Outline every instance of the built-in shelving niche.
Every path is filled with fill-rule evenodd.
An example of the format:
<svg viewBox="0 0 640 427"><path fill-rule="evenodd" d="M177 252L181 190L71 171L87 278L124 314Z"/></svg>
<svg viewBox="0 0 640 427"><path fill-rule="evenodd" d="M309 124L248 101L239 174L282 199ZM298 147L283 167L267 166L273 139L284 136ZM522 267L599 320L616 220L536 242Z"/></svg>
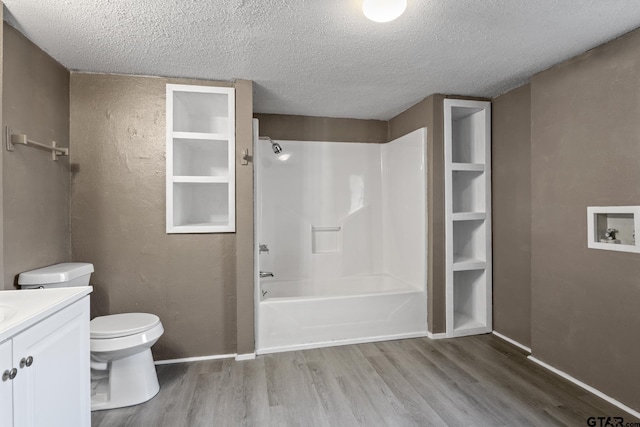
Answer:
<svg viewBox="0 0 640 427"><path fill-rule="evenodd" d="M231 232L235 231L235 93L234 88L167 84L167 99L167 233L202 233Z"/></svg>
<svg viewBox="0 0 640 427"><path fill-rule="evenodd" d="M445 129L445 214L446 248L446 303L447 313L446 336L453 337L490 332L492 327L491 316L491 245L490 184L491 178L490 135L490 102L446 99L444 103Z"/></svg>
<svg viewBox="0 0 640 427"><path fill-rule="evenodd" d="M588 237L588 248L605 250L640 253L640 247L638 242L635 237L635 232L640 226L640 206L598 206L596 207L587 207Z"/></svg>
<svg viewBox="0 0 640 427"><path fill-rule="evenodd" d="M470 334L476 331L484 331L487 325L486 321L487 315L487 294L486 289L487 283L485 269L478 270L454 271L454 325L453 327L454 331L465 331Z"/></svg>

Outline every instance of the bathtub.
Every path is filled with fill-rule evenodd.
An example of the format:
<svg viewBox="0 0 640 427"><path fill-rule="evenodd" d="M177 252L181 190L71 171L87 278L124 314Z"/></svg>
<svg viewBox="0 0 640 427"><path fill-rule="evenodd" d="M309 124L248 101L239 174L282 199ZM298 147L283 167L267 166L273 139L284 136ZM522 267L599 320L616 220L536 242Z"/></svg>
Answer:
<svg viewBox="0 0 640 427"><path fill-rule="evenodd" d="M338 345L427 336L426 292L387 274L372 275L320 280L282 281L271 279L261 279L258 312L257 353L261 354Z"/></svg>

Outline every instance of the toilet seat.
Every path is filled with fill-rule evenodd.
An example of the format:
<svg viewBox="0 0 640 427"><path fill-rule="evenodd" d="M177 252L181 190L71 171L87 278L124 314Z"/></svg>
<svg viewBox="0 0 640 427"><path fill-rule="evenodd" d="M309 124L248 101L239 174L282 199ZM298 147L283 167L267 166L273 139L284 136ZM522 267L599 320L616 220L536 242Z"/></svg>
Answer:
<svg viewBox="0 0 640 427"><path fill-rule="evenodd" d="M120 338L138 334L152 329L161 323L159 317L155 315L146 313L125 313L121 314L99 316L90 321L90 336L91 340Z"/></svg>
<svg viewBox="0 0 640 427"><path fill-rule="evenodd" d="M162 324L159 322L150 329L136 334L120 337L107 339L103 338L96 339L90 338L90 348L93 360L100 360L104 357L110 357L109 353L114 352L120 352L129 349L135 350L140 347L149 347L158 340L164 331Z"/></svg>

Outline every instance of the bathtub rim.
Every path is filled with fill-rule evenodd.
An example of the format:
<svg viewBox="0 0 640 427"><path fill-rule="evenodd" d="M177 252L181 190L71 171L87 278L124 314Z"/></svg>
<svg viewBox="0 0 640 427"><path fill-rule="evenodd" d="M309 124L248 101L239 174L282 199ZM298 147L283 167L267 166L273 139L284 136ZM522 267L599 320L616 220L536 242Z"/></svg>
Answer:
<svg viewBox="0 0 640 427"><path fill-rule="evenodd" d="M258 290L259 294L259 304L268 303L276 303L298 301L325 300L344 299L362 297L369 297L379 295L418 293L427 293L426 284L422 289L391 274L387 273L373 273L373 274L350 276L339 278L335 280L355 279L380 278L389 277L403 285L404 286L393 289L360 292L360 293L338 295L326 294L328 295L298 296L285 296L264 298L261 294L263 284L280 283L295 283L303 281L309 281L308 279L302 280L278 280L269 279L259 282Z"/></svg>
<svg viewBox="0 0 640 427"><path fill-rule="evenodd" d="M282 297L273 297L260 300L259 304L273 304L284 303L303 302L323 300L348 299L391 295L396 295L418 293L427 293L423 290L417 289L413 290L406 289L400 290L393 290L372 292L342 295L322 295L316 296Z"/></svg>

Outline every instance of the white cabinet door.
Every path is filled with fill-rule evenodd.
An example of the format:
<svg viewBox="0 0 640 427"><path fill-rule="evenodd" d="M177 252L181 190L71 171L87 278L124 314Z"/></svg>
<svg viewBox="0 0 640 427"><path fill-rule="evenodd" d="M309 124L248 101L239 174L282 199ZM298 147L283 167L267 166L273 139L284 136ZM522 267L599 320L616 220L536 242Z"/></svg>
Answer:
<svg viewBox="0 0 640 427"><path fill-rule="evenodd" d="M12 360L12 342L10 340L0 344L0 376L3 376L0 379L0 427L11 427L13 424L13 417L12 380L4 376L5 370L8 374L13 367Z"/></svg>
<svg viewBox="0 0 640 427"><path fill-rule="evenodd" d="M86 297L21 333L13 338L13 360L19 372L13 382L14 400L14 427L66 426L85 427L90 426L89 311L89 297Z"/></svg>

